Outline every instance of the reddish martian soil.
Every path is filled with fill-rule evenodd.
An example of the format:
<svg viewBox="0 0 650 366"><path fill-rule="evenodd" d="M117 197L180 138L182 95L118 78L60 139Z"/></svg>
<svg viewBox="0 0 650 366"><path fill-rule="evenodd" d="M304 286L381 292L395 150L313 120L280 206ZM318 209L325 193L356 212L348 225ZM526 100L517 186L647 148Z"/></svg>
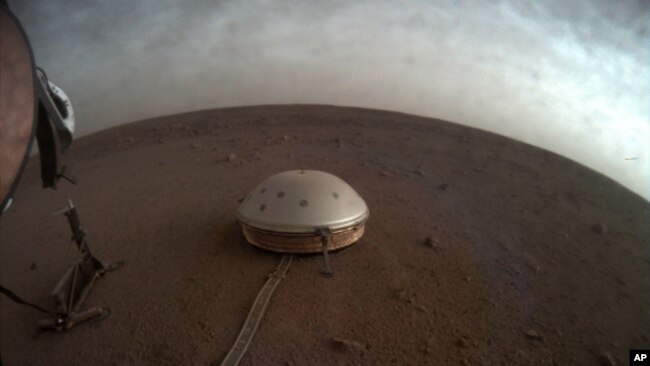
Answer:
<svg viewBox="0 0 650 366"><path fill-rule="evenodd" d="M84 306L109 306L113 315L102 321L79 325L66 333L35 336L36 324L44 315L1 298L0 344L4 365L217 365L231 347L260 288L281 257L247 245L235 218L239 199L261 180L280 171L304 167L330 172L346 180L367 201L371 214L364 237L355 245L331 256L334 278L322 277L322 256L299 256L277 289L242 365L418 365L459 364L482 365L627 365L629 348L650 348L650 235L648 203L613 181L565 158L500 136L438 120L382 111L324 106L277 106L211 110L148 120L104 131L77 140L65 157L80 182L76 187L62 181L58 191L40 189L37 158L30 160L11 209L3 215L1 225L1 283L34 302L52 307L49 293L76 254L65 218L50 215L70 198L75 202L94 254L104 261L123 260L125 267L98 280Z"/></svg>

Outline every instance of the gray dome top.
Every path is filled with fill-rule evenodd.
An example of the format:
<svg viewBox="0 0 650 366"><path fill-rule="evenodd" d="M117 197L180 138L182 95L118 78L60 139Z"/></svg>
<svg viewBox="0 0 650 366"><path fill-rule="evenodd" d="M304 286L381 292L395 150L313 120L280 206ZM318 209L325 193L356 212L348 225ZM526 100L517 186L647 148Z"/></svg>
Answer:
<svg viewBox="0 0 650 366"><path fill-rule="evenodd" d="M363 222L369 217L369 211L365 202L354 189L341 179L331 174L313 170L294 170L280 173L267 178L253 189L241 203L238 213L238 219L243 223L254 228L276 232L297 233L312 233L319 228L328 228L332 230L348 228Z"/></svg>

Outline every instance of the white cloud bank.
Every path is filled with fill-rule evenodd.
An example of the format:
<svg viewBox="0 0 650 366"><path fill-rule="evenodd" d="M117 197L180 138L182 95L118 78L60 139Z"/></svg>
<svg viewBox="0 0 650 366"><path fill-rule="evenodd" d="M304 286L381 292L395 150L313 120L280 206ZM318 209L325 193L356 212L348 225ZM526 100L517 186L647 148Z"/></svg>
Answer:
<svg viewBox="0 0 650 366"><path fill-rule="evenodd" d="M650 85L647 26L648 2L574 1L370 1L241 1L119 0L100 2L9 1L31 38L38 64L72 97L80 135L139 119L207 108L262 104L309 103L369 107L441 118L505 135L559 153L609 176L646 198L650 198Z"/></svg>

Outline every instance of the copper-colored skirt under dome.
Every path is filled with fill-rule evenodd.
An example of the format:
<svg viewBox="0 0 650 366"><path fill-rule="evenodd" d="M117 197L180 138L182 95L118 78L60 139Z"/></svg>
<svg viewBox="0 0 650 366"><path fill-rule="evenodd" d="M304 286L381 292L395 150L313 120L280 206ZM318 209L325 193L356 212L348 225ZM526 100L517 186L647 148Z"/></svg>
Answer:
<svg viewBox="0 0 650 366"><path fill-rule="evenodd" d="M287 253L318 253L322 252L322 240L321 236L315 233L283 233L261 230L242 224L242 230L248 242L260 248L274 252ZM331 240L328 247L328 251L335 251L350 246L363 236L365 228L365 223L363 223L352 227L338 230L332 232Z"/></svg>

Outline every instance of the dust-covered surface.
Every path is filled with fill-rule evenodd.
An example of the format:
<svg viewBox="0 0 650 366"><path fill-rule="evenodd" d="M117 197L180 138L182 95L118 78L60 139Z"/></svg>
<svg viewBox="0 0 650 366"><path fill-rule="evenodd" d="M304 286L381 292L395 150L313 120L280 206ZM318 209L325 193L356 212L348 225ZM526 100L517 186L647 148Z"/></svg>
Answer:
<svg viewBox="0 0 650 366"><path fill-rule="evenodd" d="M110 306L113 314L104 321L79 325L68 333L34 336L40 314L2 298L0 343L3 365L61 365L218 364L231 346L259 289L281 258L247 245L235 219L238 202L257 182L277 172L301 167L326 171L345 179L367 202L371 213L365 236L355 245L331 256L335 277L323 278L319 272L323 265L321 256L298 257L276 291L257 334L243 360L243 365L398 364L627 364L628 349L650 347L648 203L607 178L556 155L494 135L445 122L389 112L321 106L281 106L214 110L150 120L104 131L77 140L66 157L80 183L74 187L62 181L58 191L40 189L37 160L30 160L11 209L1 217L0 283L41 304L48 304L48 294L75 254L65 218L50 215L70 197L76 203L92 250L101 260L125 260L126 266L96 282L85 305Z"/></svg>

